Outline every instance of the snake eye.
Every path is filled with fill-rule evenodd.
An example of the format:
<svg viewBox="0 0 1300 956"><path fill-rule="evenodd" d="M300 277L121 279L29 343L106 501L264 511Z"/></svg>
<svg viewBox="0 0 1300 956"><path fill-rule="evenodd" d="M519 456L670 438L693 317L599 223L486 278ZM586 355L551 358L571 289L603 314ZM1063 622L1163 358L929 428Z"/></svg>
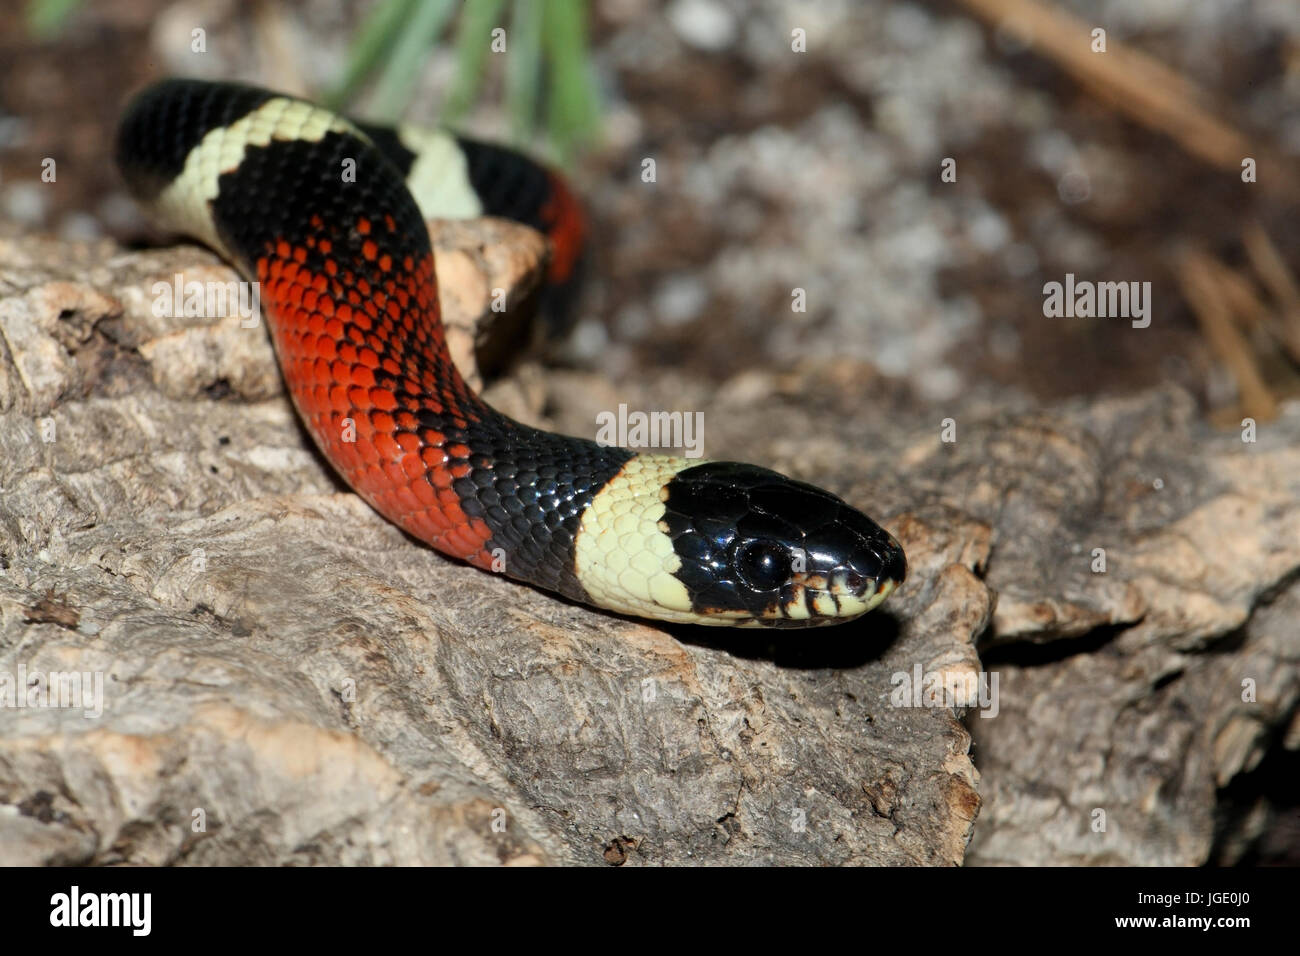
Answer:
<svg viewBox="0 0 1300 956"><path fill-rule="evenodd" d="M785 584L789 577L791 569L791 562L788 550L783 546L772 541L754 540L745 543L736 551L735 564L739 575L745 583L756 590L763 591L775 590Z"/></svg>

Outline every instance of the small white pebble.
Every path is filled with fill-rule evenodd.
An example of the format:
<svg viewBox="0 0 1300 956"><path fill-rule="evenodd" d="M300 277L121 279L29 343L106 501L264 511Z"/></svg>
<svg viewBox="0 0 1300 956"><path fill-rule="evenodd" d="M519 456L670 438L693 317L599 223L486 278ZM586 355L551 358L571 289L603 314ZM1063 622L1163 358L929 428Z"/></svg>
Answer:
<svg viewBox="0 0 1300 956"><path fill-rule="evenodd" d="M595 318L585 318L576 325L566 343L571 354L579 361L592 361L602 355L608 345L608 335L604 326Z"/></svg>
<svg viewBox="0 0 1300 956"><path fill-rule="evenodd" d="M47 216L50 187L34 182L24 181L10 184L0 195L0 209L4 217L25 225L38 225L43 224Z"/></svg>
<svg viewBox="0 0 1300 956"><path fill-rule="evenodd" d="M1065 172L1060 178L1057 185L1058 194L1063 202L1070 204L1077 204L1087 201L1091 195L1091 186L1089 178L1085 172L1076 169Z"/></svg>
<svg viewBox="0 0 1300 956"><path fill-rule="evenodd" d="M668 9L667 16L677 34L687 43L698 48L710 51L718 51L728 48L734 43L737 32L737 24L731 12L724 6L714 0L675 0Z"/></svg>
<svg viewBox="0 0 1300 956"><path fill-rule="evenodd" d="M682 276L668 279L661 284L654 295L654 308L661 322L670 326L677 326L685 324L698 317L704 308L708 298L708 289L700 279L692 276Z"/></svg>
<svg viewBox="0 0 1300 956"><path fill-rule="evenodd" d="M100 223L95 217L83 212L73 212L64 216L59 225L59 234L62 239L74 241L87 241L99 238L103 235L103 229Z"/></svg>

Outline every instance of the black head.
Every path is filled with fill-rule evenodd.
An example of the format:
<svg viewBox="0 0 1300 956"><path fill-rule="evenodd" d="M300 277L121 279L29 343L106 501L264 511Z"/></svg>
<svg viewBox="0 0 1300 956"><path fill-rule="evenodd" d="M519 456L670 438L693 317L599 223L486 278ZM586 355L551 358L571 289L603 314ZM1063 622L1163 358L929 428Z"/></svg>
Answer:
<svg viewBox="0 0 1300 956"><path fill-rule="evenodd" d="M862 615L880 604L906 577L906 559L898 542L875 522L830 493L757 466L727 462L711 462L682 470L668 483L665 513L659 527L669 536L682 563L675 576L686 586L696 613L717 618L717 623L796 627L836 623Z"/></svg>

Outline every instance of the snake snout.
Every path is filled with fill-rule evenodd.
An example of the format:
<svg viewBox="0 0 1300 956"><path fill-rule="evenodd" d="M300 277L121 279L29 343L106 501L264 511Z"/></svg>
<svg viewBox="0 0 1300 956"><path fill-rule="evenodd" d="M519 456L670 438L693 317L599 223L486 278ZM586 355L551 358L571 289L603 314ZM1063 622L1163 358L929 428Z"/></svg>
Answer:
<svg viewBox="0 0 1300 956"><path fill-rule="evenodd" d="M886 540L878 552L881 568L879 580L884 581L893 581L896 586L902 584L906 579L908 568L905 554L899 542L891 535L885 532Z"/></svg>

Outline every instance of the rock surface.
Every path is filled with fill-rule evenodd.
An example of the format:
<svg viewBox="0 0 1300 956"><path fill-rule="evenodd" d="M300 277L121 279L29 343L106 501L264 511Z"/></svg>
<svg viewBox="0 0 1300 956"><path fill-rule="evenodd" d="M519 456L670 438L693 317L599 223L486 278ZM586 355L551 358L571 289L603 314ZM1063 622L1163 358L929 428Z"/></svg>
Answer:
<svg viewBox="0 0 1300 956"><path fill-rule="evenodd" d="M109 245L64 246L32 240L0 246L0 671L20 686L14 702L42 701L43 674L80 672L102 680L102 699L60 707L0 708L0 863L551 863L798 862L960 863L978 805L966 730L946 711L889 708L889 675L918 659L974 674L973 638L988 618L990 594L972 573L973 551L954 533L949 547L915 555L923 584L897 605L910 611L902 623L882 614L842 630L783 639L664 630L578 607L442 558L387 524L338 483L303 433L283 392L266 333L239 320L155 317L151 294L155 281L233 279L227 267L195 247L131 254ZM522 297L535 280L545 250L527 230L489 221L438 228L435 239L449 325L470 329L496 287ZM527 389L494 389L509 410L530 415Z"/></svg>
<svg viewBox="0 0 1300 956"><path fill-rule="evenodd" d="M876 516L902 539L912 567L908 583L880 612L836 629L780 633L655 626L592 611L444 559L387 524L341 485L309 443L283 391L265 330L228 319L155 317L149 294L155 280L233 278L214 256L192 247L149 252L24 240L0 242L0 678L35 688L49 672L85 672L104 686L90 707L0 707L0 863L719 863L1204 862L1212 847L1216 789L1252 769L1270 748L1296 747L1300 408L1259 430L1257 443L1210 433L1179 391L1035 410L1022 401L969 395L951 409L918 409L854 362L812 364L789 373L745 372L716 390L684 376L619 382L523 365L487 393L510 415L591 436L597 411L617 408L706 410L706 455L749 459L822 484ZM489 220L435 229L444 304L467 357L494 288L526 299L545 252L528 231ZM916 674L948 690L937 707L899 697ZM979 707L977 640L998 693ZM942 419L952 418L956 442L941 441ZM1255 703L1241 700L1244 679L1254 679Z"/></svg>

